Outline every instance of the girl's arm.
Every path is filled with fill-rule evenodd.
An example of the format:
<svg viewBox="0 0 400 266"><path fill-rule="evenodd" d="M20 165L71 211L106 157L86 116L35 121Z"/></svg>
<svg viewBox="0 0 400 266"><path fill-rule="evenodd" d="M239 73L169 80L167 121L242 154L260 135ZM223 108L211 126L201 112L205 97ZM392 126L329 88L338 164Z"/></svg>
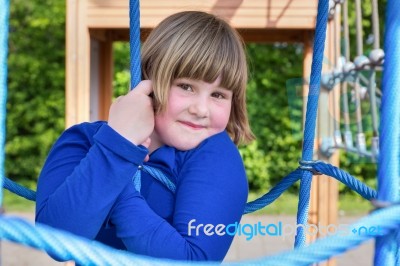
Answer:
<svg viewBox="0 0 400 266"><path fill-rule="evenodd" d="M132 177L147 154L147 149L141 146L136 146L121 136L104 122L86 123L75 126L65 131L53 147L46 161L39 178L37 191L36 214L36 221L92 239L94 239L121 191L130 183Z"/></svg>
<svg viewBox="0 0 400 266"><path fill-rule="evenodd" d="M123 241L127 248L132 252L151 256L185 260L222 260L226 254L234 236L226 233L226 225L239 223L247 199L248 189L246 177L242 161L237 149L231 141L225 132L208 139L197 149L189 153L178 178L175 207L172 224L170 224L153 212L138 192L134 190L133 186L126 186L111 214L111 222L116 226L117 234ZM234 229L231 225L231 233Z"/></svg>
<svg viewBox="0 0 400 266"><path fill-rule="evenodd" d="M85 124L73 127L65 132L55 145L50 153L39 178L37 196L36 220L92 239L96 236L121 191L129 184L138 167L147 156L148 150L142 146L134 145L147 143L150 135L154 128L154 117L151 97L147 96L152 92L152 86L150 81L142 81L129 93L116 99L110 108L108 125L103 123Z"/></svg>

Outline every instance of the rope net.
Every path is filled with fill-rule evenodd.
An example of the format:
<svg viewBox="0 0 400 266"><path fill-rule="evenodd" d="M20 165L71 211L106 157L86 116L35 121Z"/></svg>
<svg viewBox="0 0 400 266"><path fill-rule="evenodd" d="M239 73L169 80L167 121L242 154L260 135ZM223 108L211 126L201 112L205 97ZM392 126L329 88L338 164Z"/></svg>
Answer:
<svg viewBox="0 0 400 266"><path fill-rule="evenodd" d="M336 62L331 74L321 76L325 37L328 19L337 19L336 9L344 2L338 1L319 0L310 83L310 90L308 98L302 157L299 168L292 172L260 199L248 203L245 213L253 212L270 204L295 182L301 180L299 207L297 223L307 225L311 181L314 174L323 174L333 177L347 185L368 200L374 201L377 208L371 214L351 226L355 227L380 225L380 234L336 235L320 239L306 246L304 227L298 227L295 243L296 249L256 260L233 263L235 265L305 265L326 260L366 241L372 238L377 238L377 250L374 262L379 265L395 265L399 262L398 247L400 220L400 205L396 204L398 200L399 168L399 123L391 123L400 120L400 114L398 106L400 102L400 93L394 89L400 87L400 41L400 17L395 13L400 7L400 1L388 0L387 7L388 12L386 20L387 29L385 47L386 56L382 86L382 96L374 84L375 74L371 74L365 79L360 70L369 69L371 73L380 70L383 62L383 52L377 48L375 53L365 60L362 54L362 43L357 46L358 54L353 63L349 61L350 55L346 53L344 63ZM342 170L329 164L313 160L315 128L320 87L333 89L337 83L343 84L339 87L344 93L349 86L347 76L354 76L354 85L350 85L354 93L354 104L360 100L360 84L366 80L371 104L380 103L381 115L380 141L373 144L371 150L365 149L362 127L358 127L355 152L373 158L386 167L379 167L379 191L375 191ZM39 224L34 225L21 219L2 215L0 219L0 238L43 250L55 259L63 261L72 260L84 265L186 265L187 263L146 257L108 247L99 243L75 236L69 233ZM0 0L0 6L7 7L0 9L0 63L1 67L0 80L2 105L0 115L1 129L0 141L4 142L6 78L7 70L7 44L9 4L7 0ZM140 48L139 1L130 0L131 56L132 88L140 81ZM337 126L332 144L325 151L341 148L352 151L353 144L352 137L347 128L350 122L345 116L345 130L344 135ZM35 200L35 192L27 190L4 177L4 157L0 157L0 181L6 188L31 200ZM174 192L176 186L159 171L151 169L143 169L155 173L153 176ZM347 3L343 7L344 21L344 35L348 34L347 21ZM372 114L374 137L378 138L377 116ZM192 263L205 266L215 264L211 262L204 263ZM356 4L357 13L361 17L358 0ZM4 156L4 144L0 153ZM349 102L344 96L342 101ZM376 38L380 34L374 31ZM377 20L375 12L373 17Z"/></svg>

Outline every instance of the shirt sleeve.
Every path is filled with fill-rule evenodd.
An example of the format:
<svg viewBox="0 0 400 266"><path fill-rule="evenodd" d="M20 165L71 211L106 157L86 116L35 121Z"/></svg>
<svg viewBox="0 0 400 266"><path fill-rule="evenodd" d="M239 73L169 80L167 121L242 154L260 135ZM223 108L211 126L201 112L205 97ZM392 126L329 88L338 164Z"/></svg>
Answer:
<svg viewBox="0 0 400 266"><path fill-rule="evenodd" d="M239 223L246 203L248 192L248 186L243 164L239 152L226 134L220 134L206 140L206 143L188 155L180 171L177 184L175 207L172 224L168 223L151 210L139 193L129 186L125 188L111 214L111 221L116 227L118 237L122 238L125 245L131 252L156 257L183 260L206 260L221 261L226 254L233 239L233 235L227 233L224 229L230 224Z"/></svg>
<svg viewBox="0 0 400 266"><path fill-rule="evenodd" d="M104 122L86 123L74 126L64 132L53 146L49 154L38 180L36 208L36 221L86 237L94 240L118 196L131 181L132 177L148 152L146 148L134 145L120 135Z"/></svg>

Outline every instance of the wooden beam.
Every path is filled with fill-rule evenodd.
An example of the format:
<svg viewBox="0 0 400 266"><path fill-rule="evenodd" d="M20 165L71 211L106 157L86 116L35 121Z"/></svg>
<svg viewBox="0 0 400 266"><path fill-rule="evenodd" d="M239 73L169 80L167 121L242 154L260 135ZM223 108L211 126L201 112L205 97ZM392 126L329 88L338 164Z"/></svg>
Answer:
<svg viewBox="0 0 400 266"><path fill-rule="evenodd" d="M275 29L237 29L241 35L245 42L270 43L280 42L295 43L303 43L303 37L305 32L314 32L310 30L299 30L281 29L283 30ZM91 37L97 39L95 40L104 41L110 37L113 41L129 41L129 29L105 29L91 28L90 33ZM141 28L141 41L145 40L152 29L150 28Z"/></svg>
<svg viewBox="0 0 400 266"><path fill-rule="evenodd" d="M170 1L144 0L140 2L141 24L143 28L153 28L164 18L174 13L187 10L196 10L208 12L218 15L228 21L232 26L237 28L280 29L313 29L315 26L315 21L317 10L317 0L282 0L276 1L254 0L249 1L237 0L207 0L203 1L193 0L178 0ZM129 28L129 22L128 1L122 0L88 0L87 9L88 24L90 28Z"/></svg>
<svg viewBox="0 0 400 266"><path fill-rule="evenodd" d="M283 42L292 43L303 43L303 37L305 30L278 29L238 29L238 30L245 42L269 43Z"/></svg>

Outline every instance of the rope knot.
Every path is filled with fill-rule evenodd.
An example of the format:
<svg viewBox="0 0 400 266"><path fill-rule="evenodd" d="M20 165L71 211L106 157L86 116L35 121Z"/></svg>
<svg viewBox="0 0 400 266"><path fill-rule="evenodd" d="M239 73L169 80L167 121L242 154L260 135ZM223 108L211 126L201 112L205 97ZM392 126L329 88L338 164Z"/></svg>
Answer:
<svg viewBox="0 0 400 266"><path fill-rule="evenodd" d="M322 173L316 170L313 166L318 163L323 162L319 160L315 160L309 161L302 160L300 161L299 162L300 166L298 168L302 170L310 171L313 175L322 175Z"/></svg>

